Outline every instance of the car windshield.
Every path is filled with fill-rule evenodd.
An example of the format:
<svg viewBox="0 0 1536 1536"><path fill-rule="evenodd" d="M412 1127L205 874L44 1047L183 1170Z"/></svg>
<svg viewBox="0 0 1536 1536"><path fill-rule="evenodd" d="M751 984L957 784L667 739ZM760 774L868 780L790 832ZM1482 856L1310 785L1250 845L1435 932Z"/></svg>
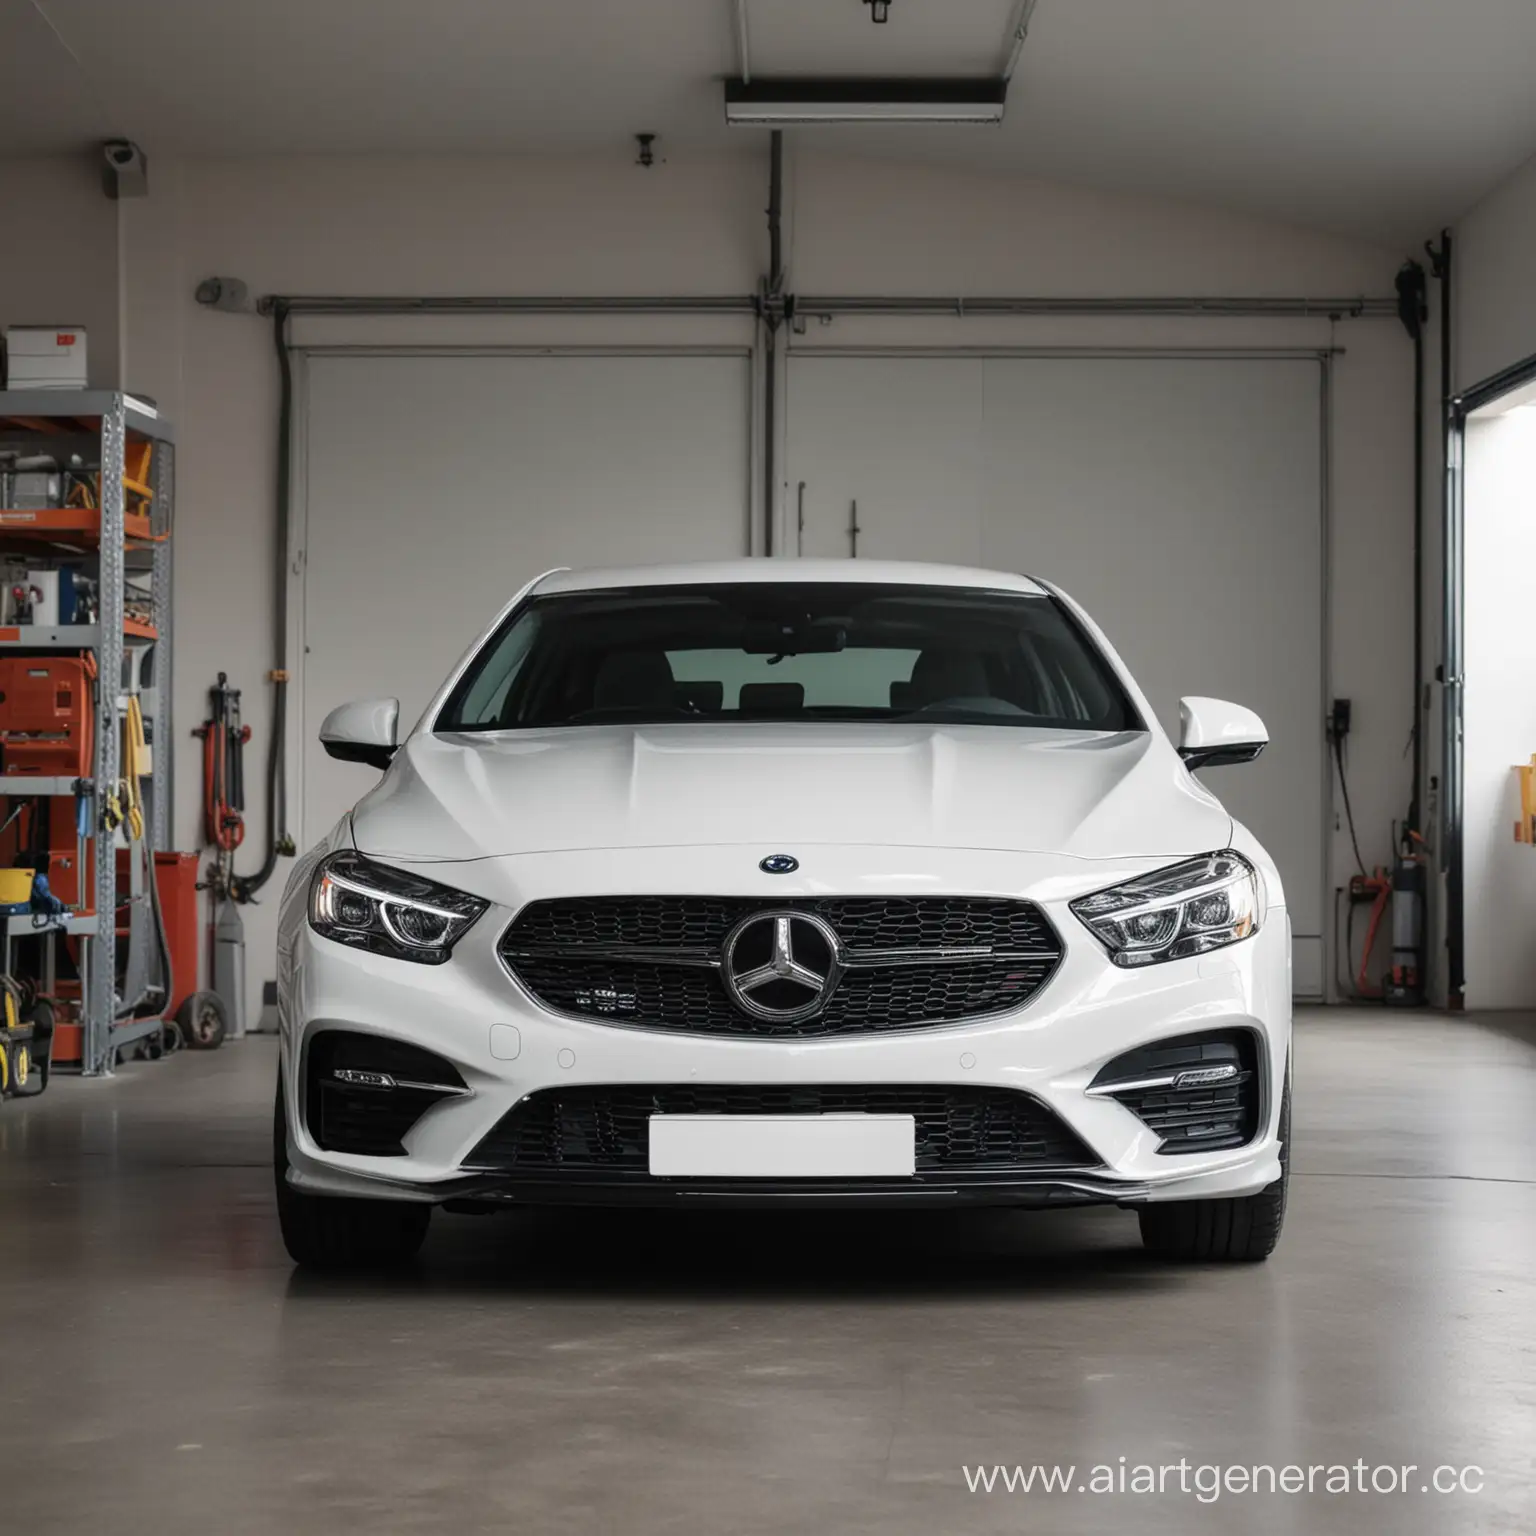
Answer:
<svg viewBox="0 0 1536 1536"><path fill-rule="evenodd" d="M776 721L942 722L1110 732L1144 728L1133 705L1103 657L1064 606L1047 594L856 583L742 583L605 589L533 597L514 611L472 660L433 723L436 732L505 730L611 724Z"/></svg>

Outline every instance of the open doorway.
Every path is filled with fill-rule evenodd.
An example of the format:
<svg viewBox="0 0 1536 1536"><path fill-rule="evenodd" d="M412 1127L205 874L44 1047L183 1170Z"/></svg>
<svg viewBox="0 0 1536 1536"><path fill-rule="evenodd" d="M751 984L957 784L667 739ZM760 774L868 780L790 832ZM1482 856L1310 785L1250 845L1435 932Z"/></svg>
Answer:
<svg viewBox="0 0 1536 1536"><path fill-rule="evenodd" d="M1463 942L1467 1008L1527 1008L1536 1006L1536 850L1522 806L1519 766L1531 766L1536 749L1536 607L1532 598L1532 574L1536 569L1536 383L1528 383L1466 413L1462 448L1463 576L1462 630L1463 676L1462 800Z"/></svg>

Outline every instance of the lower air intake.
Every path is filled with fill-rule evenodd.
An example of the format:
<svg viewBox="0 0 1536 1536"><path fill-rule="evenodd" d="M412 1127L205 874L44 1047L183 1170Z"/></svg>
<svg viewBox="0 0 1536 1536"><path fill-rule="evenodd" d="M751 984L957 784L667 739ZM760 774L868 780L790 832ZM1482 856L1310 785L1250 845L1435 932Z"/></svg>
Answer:
<svg viewBox="0 0 1536 1536"><path fill-rule="evenodd" d="M1090 1086L1090 1094L1115 1098L1160 1137L1158 1153L1177 1154L1237 1148L1253 1140L1259 1127L1262 1092L1257 1041L1249 1030L1234 1030L1174 1038L1132 1051L1106 1064Z"/></svg>
<svg viewBox="0 0 1536 1536"><path fill-rule="evenodd" d="M984 1176L1099 1167L1101 1162L1045 1104L1027 1094L1003 1088L924 1085L687 1085L590 1086L539 1090L519 1101L466 1160L465 1167L530 1176L649 1176L649 1119L652 1114L812 1115L835 1113L911 1114L915 1122L917 1175Z"/></svg>
<svg viewBox="0 0 1536 1536"><path fill-rule="evenodd" d="M312 1035L306 1053L306 1117L310 1136L323 1150L377 1156L404 1156L403 1138L427 1110L443 1098L467 1092L462 1077L450 1063L423 1049L386 1038L348 1031L324 1030Z"/></svg>

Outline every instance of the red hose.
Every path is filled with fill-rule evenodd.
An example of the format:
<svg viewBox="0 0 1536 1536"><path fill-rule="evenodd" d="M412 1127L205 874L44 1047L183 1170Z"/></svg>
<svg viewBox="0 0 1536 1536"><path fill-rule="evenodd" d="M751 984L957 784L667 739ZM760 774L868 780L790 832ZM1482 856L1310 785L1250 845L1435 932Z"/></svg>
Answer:
<svg viewBox="0 0 1536 1536"><path fill-rule="evenodd" d="M204 777L206 834L210 843L222 851L233 852L243 841L245 830L242 816L227 803L227 732L225 727L211 722L204 727Z"/></svg>

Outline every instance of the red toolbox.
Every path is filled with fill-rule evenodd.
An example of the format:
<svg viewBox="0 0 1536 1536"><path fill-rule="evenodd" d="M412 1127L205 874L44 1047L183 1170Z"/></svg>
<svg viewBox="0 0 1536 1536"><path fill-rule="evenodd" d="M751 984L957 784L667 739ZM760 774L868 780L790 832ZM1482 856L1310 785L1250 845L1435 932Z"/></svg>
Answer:
<svg viewBox="0 0 1536 1536"><path fill-rule="evenodd" d="M91 722L93 717L92 680L95 674L94 660L86 656L0 657L0 775L17 776L89 777L92 770Z"/></svg>

